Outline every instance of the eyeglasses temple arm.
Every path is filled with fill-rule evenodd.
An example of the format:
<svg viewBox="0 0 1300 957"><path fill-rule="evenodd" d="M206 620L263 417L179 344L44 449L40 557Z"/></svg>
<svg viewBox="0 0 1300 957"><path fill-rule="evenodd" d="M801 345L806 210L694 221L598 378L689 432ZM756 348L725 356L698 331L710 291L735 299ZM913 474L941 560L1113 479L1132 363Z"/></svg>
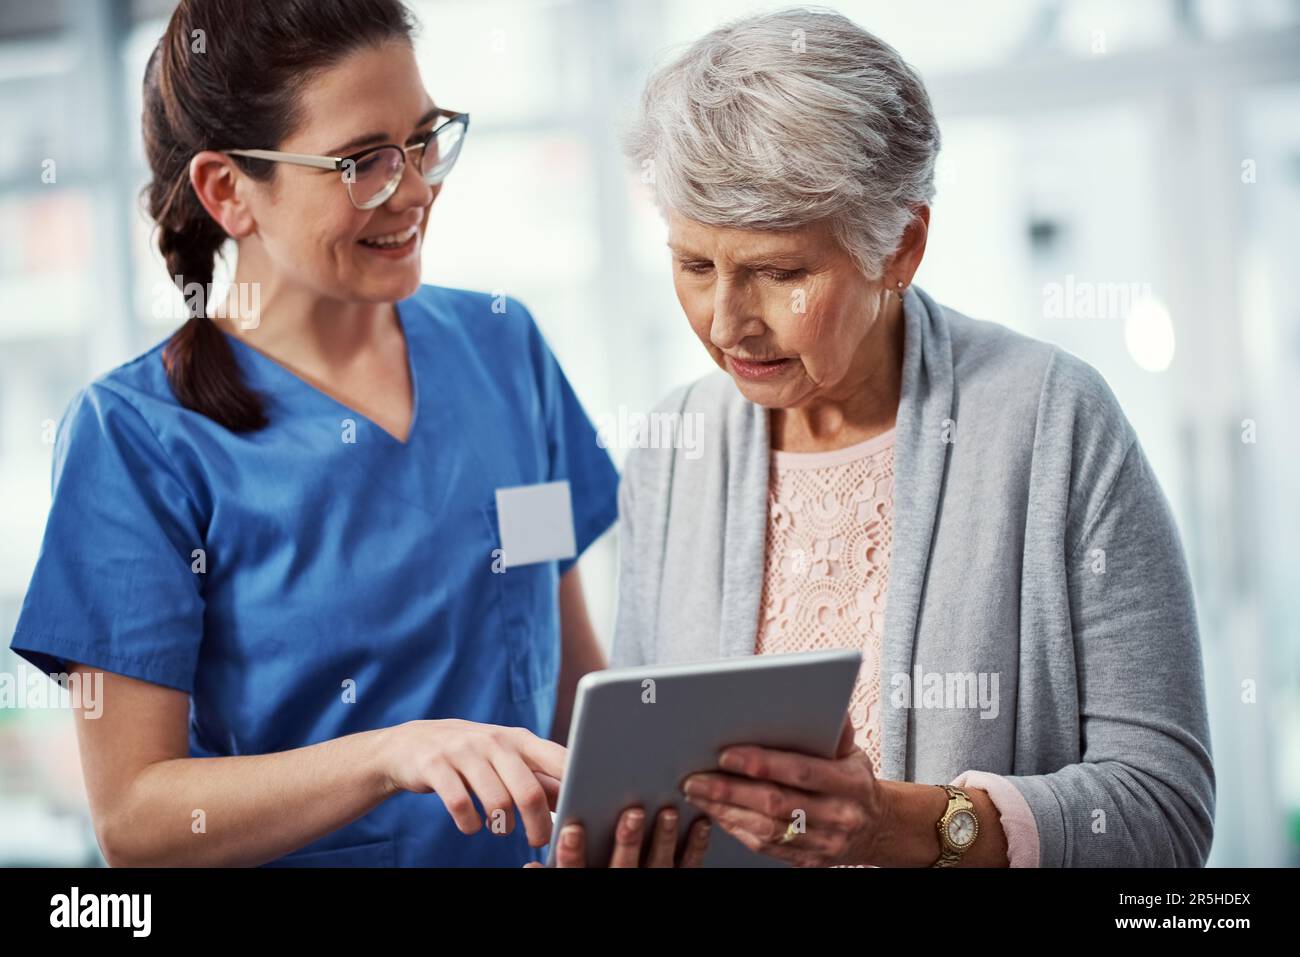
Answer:
<svg viewBox="0 0 1300 957"><path fill-rule="evenodd" d="M223 151L228 154L311 167L330 170L339 170L342 162L341 158L291 153L272 150L246 149L234 149Z"/></svg>

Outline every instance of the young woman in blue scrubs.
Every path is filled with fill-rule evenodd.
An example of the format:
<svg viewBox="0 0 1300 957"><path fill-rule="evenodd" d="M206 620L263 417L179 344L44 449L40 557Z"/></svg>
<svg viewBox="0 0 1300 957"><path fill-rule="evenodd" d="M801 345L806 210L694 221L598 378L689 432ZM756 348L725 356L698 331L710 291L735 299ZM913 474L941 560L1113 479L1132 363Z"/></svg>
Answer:
<svg viewBox="0 0 1300 957"><path fill-rule="evenodd" d="M338 0L302 5L226 0L184 0L150 61L145 81L144 138L154 178L146 194L167 268L193 304L193 315L171 339L96 380L73 400L59 427L48 529L11 646L44 672L105 672L103 717L76 721L88 793L100 845L110 865L365 865L524 864L547 842L576 679L604 663L589 622L573 557L502 568L496 489L568 481L578 554L616 519L616 471L527 310L515 299L420 285L420 248L433 202L457 156L468 118L435 107L417 73L407 12L393 0ZM229 237L238 248L230 309L203 309L216 254ZM253 316L233 306L258 303Z"/></svg>

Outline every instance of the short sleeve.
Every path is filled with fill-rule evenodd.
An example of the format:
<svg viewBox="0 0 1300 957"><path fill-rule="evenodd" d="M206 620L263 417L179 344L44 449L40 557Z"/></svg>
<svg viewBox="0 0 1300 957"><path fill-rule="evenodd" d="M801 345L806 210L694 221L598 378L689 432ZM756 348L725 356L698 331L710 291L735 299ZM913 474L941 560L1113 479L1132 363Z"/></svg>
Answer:
<svg viewBox="0 0 1300 957"><path fill-rule="evenodd" d="M190 692L203 629L202 571L206 566L197 510L152 429L133 405L108 386L96 383L79 393L64 414L57 431L52 472L52 501L37 562L20 613L10 648L46 675L65 672L68 660Z"/></svg>
<svg viewBox="0 0 1300 957"><path fill-rule="evenodd" d="M570 484L573 513L576 553L574 558L562 560L557 564L562 576L576 563L578 557L616 521L618 516L618 473L608 452L599 441L597 432L532 317L527 314L530 344L547 432L549 463L548 481L567 480Z"/></svg>

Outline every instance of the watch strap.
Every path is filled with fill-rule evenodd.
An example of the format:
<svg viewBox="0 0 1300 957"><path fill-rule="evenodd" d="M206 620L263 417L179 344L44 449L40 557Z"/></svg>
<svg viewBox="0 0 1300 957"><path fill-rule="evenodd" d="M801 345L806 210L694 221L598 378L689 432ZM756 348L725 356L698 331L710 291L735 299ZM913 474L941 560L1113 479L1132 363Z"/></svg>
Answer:
<svg viewBox="0 0 1300 957"><path fill-rule="evenodd" d="M955 850L949 846L944 833L945 822L954 811L963 810L973 811L974 806L964 791L952 785L942 784L937 786L944 790L950 800L936 825L939 832L941 852L939 857L930 867L953 867L960 863L964 852Z"/></svg>

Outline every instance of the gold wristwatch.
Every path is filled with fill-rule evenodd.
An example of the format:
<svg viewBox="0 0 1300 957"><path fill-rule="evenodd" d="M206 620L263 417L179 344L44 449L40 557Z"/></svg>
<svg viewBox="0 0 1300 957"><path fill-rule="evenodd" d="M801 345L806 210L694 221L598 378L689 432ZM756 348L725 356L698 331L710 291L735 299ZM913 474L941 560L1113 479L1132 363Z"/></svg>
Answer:
<svg viewBox="0 0 1300 957"><path fill-rule="evenodd" d="M963 854L973 846L979 831L979 823L974 811L974 806L962 789L949 785L937 785L945 790L949 798L947 808L937 824L941 847L941 855L931 867L953 867L960 862Z"/></svg>

